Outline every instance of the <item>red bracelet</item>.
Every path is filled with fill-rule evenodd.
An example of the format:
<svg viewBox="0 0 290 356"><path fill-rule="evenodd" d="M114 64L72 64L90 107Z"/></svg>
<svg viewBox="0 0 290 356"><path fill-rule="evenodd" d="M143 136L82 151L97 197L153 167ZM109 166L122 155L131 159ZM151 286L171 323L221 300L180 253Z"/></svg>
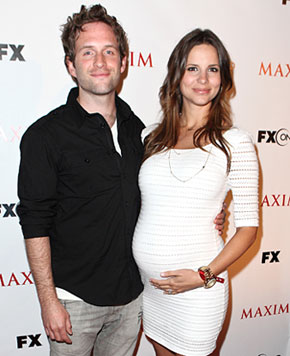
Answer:
<svg viewBox="0 0 290 356"><path fill-rule="evenodd" d="M214 275L213 276L216 280L216 282L224 283L224 278L218 277ZM205 272L202 270L200 270L198 271L203 281L206 279L205 276Z"/></svg>

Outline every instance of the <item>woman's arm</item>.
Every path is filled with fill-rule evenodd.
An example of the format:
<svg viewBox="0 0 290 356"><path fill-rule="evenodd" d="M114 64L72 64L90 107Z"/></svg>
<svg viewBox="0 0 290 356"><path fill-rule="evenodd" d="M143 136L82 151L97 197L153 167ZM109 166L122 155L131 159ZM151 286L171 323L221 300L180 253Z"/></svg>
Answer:
<svg viewBox="0 0 290 356"><path fill-rule="evenodd" d="M218 275L225 270L241 256L242 256L253 243L255 241L257 232L257 227L240 227L224 248L208 266L210 268L214 275ZM172 294L180 293L203 286L205 285L198 272L191 269L179 269L181 270L167 271L160 274L163 279L151 279L150 281L153 286L164 291L165 293Z"/></svg>

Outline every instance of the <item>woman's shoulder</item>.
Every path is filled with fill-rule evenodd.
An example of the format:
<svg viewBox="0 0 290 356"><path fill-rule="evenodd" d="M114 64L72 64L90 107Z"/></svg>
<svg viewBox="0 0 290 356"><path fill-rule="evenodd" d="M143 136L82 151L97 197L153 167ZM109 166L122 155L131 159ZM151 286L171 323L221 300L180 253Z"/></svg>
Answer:
<svg viewBox="0 0 290 356"><path fill-rule="evenodd" d="M245 130L237 127L232 127L231 129L227 130L224 134L224 138L228 141L230 145L234 146L242 142L249 142L253 143L253 139L251 134Z"/></svg>
<svg viewBox="0 0 290 356"><path fill-rule="evenodd" d="M141 137L143 144L145 139L153 130L154 130L158 127L159 123L153 123L155 124L151 124L144 128L141 133Z"/></svg>

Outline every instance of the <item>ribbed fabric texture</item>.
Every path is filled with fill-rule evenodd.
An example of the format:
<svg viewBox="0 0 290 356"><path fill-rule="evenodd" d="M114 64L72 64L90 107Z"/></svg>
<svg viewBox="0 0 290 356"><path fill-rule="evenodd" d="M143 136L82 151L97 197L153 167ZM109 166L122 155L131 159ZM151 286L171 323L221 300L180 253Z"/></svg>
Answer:
<svg viewBox="0 0 290 356"><path fill-rule="evenodd" d="M206 356L214 350L217 337L222 327L227 306L228 292L227 272L220 275L226 280L224 284L217 283L212 289L201 288L175 295L165 295L150 285L149 278L160 278L160 272L186 268L197 270L201 266L208 265L223 248L223 240L218 234L213 221L220 210L228 190L232 189L234 204L234 218L236 226L258 226L258 167L256 153L250 136L241 130L231 129L225 133L225 137L230 144L232 156L230 174L226 173L227 161L222 151L210 144L205 147L207 153L199 149L172 150L154 155L145 161L140 169L139 182L142 198L142 206L133 241L133 252L145 286L143 299L144 309L143 322L145 334L175 352L188 356ZM186 180L193 177L185 183L177 179ZM206 162L205 168L201 169Z"/></svg>

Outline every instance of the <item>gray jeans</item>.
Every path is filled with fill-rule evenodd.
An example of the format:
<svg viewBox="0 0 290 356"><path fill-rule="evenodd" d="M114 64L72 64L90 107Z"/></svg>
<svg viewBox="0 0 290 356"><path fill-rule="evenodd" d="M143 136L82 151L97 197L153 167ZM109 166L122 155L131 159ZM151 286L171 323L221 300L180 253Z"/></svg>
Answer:
<svg viewBox="0 0 290 356"><path fill-rule="evenodd" d="M50 347L50 356L90 356L94 347L93 356L132 356L136 344L142 316L141 306L142 302L142 293L137 299L125 305L107 307L90 305L82 301L78 301L60 300L70 315L72 325L73 335L69 337L72 339L72 344L60 343L49 339Z"/></svg>

